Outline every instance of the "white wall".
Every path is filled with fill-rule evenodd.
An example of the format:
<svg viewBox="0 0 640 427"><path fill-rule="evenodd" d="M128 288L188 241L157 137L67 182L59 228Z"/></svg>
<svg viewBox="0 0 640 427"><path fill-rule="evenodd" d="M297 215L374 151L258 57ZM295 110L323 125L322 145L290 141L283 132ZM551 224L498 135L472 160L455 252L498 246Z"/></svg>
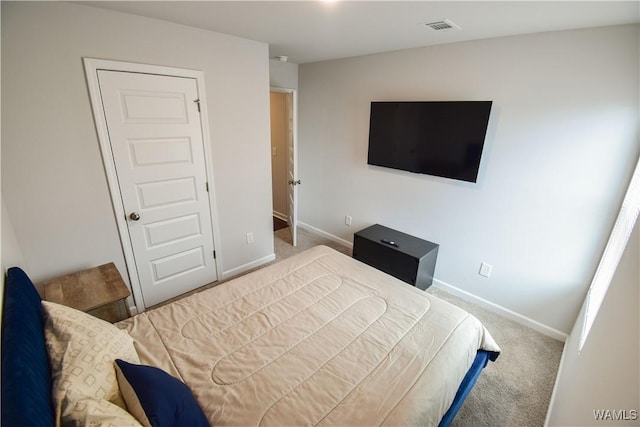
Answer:
<svg viewBox="0 0 640 427"><path fill-rule="evenodd" d="M553 400L549 408L548 422L549 426L573 426L640 425L640 360L640 318L638 310L640 295L640 229L638 220L612 281L608 292L598 314L582 351L578 354L578 347L584 319L584 305L569 338L566 342ZM623 415L628 421L613 420L607 421L595 420L593 410L607 410L626 411ZM637 418L633 420L632 410L636 411Z"/></svg>
<svg viewBox="0 0 640 427"><path fill-rule="evenodd" d="M377 222L441 244L435 275L437 279L543 325L553 336L570 332L607 239L640 149L638 137L638 49L639 29L637 25L528 35L436 46L299 66L299 149L300 177L305 184L299 191L300 221L349 241L353 232ZM472 184L366 165L370 101L388 100L490 100L494 101L477 184ZM490 280L477 275L481 261L494 265ZM353 227L344 226L344 215L353 216Z"/></svg>
<svg viewBox="0 0 640 427"><path fill-rule="evenodd" d="M2 257L1 261L2 271L3 276L8 268L16 266L28 271L28 267L25 262L21 247L17 240L11 219L6 208L6 204L2 200L1 215L1 251Z"/></svg>
<svg viewBox="0 0 640 427"><path fill-rule="evenodd" d="M91 110L82 62L82 57L90 57L203 70L205 75L216 196L220 232L218 253L222 255L223 270L228 271L273 255L271 209L269 127L269 62L266 44L193 28L87 6L60 2L2 2L2 194L31 276L36 281L113 260L121 272L126 271L109 195ZM246 245L246 232L254 232L255 244Z"/></svg>
<svg viewBox="0 0 640 427"><path fill-rule="evenodd" d="M272 59L269 61L270 73L270 85L273 87L292 89L298 89L298 72L299 66L296 64L287 62L285 63Z"/></svg>

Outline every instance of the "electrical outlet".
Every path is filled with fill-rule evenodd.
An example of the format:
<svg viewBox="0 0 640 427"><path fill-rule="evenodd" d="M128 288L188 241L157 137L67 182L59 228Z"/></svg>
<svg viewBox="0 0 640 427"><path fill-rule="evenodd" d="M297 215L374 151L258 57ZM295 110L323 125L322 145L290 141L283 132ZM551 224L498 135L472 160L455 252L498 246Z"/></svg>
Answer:
<svg viewBox="0 0 640 427"><path fill-rule="evenodd" d="M254 243L254 236L252 232L250 232L246 234L246 242L247 244L251 244Z"/></svg>
<svg viewBox="0 0 640 427"><path fill-rule="evenodd" d="M490 277L492 270L492 265L490 265L486 263L482 262L480 267L479 274L480 275L485 277L488 278Z"/></svg>
<svg viewBox="0 0 640 427"><path fill-rule="evenodd" d="M272 146L272 157L277 157L277 146Z"/></svg>
<svg viewBox="0 0 640 427"><path fill-rule="evenodd" d="M352 217L347 215L346 217L345 215L345 225L347 226L351 226L352 224Z"/></svg>

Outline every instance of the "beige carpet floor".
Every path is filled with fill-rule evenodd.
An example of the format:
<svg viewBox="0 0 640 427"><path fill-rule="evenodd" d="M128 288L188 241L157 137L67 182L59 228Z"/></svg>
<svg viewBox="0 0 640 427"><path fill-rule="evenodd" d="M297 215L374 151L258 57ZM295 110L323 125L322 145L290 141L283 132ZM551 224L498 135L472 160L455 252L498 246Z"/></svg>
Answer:
<svg viewBox="0 0 640 427"><path fill-rule="evenodd" d="M496 362L489 362L452 424L457 427L543 426L563 347L563 343L459 298L433 286L426 291L468 311L484 323L502 349L502 353ZM298 228L298 243L296 247L291 246L289 228L275 231L275 245L276 261L282 259L319 244L329 246L351 256L351 249L302 228Z"/></svg>

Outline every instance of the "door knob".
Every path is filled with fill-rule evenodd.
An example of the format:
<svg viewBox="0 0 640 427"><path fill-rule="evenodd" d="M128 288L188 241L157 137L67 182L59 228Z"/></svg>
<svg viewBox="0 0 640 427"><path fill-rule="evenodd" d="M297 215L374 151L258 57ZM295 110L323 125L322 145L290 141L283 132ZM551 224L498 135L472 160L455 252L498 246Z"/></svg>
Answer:
<svg viewBox="0 0 640 427"><path fill-rule="evenodd" d="M140 214L136 212L132 212L129 216L130 219L134 221L138 221L140 218Z"/></svg>
<svg viewBox="0 0 640 427"><path fill-rule="evenodd" d="M289 180L288 183L290 185L294 185L294 186L302 183L301 182L300 180L293 181L295 180Z"/></svg>

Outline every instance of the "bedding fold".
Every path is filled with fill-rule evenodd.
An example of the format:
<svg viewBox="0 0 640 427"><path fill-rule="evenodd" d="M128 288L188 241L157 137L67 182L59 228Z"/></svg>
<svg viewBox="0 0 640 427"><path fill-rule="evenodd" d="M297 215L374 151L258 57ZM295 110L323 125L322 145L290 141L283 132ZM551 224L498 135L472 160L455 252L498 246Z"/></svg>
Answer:
<svg viewBox="0 0 640 427"><path fill-rule="evenodd" d="M459 385L480 349L498 354L500 349L489 333L477 319L465 311L327 247L319 246L275 264L120 323L132 336L142 363L157 366L184 381L192 391L212 425L382 425L436 425L450 406Z"/></svg>

